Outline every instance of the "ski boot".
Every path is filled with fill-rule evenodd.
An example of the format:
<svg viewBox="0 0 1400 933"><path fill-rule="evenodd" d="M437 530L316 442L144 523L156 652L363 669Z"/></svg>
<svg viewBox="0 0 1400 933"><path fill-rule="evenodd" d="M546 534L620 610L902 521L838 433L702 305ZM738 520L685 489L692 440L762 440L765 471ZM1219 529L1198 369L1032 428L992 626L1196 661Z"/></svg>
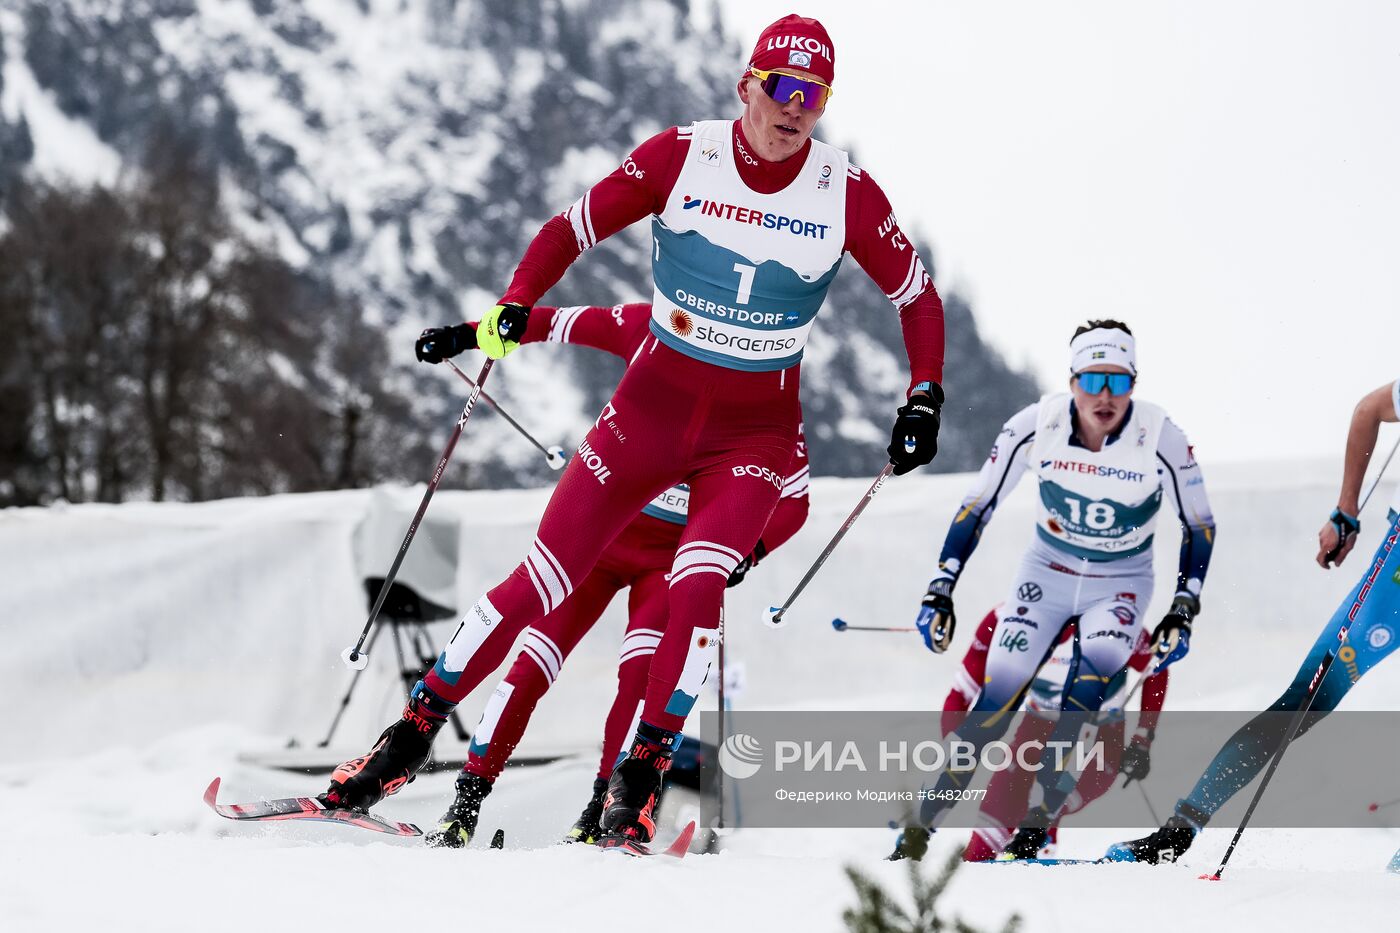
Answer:
<svg viewBox="0 0 1400 933"><path fill-rule="evenodd" d="M655 835L655 813L665 773L671 767L671 754L679 738L677 733L660 729L642 721L639 727L628 755L615 769L609 781L602 805L601 828L604 834L596 843L601 848L646 846Z"/></svg>
<svg viewBox="0 0 1400 933"><path fill-rule="evenodd" d="M897 838L894 851L886 859L893 861L906 860L921 861L929 847L930 831L922 827L916 826L909 826L902 830Z"/></svg>
<svg viewBox="0 0 1400 933"><path fill-rule="evenodd" d="M1051 840L1050 828L1054 823L1054 815L1042 804L1030 810L1022 821L1016 833L1003 849L997 860L1002 861L1034 859L1041 856L1041 851Z"/></svg>
<svg viewBox="0 0 1400 933"><path fill-rule="evenodd" d="M1050 842L1048 830L1041 827L1027 826L1019 828L1015 835L1008 843L999 857L999 861L1034 859L1040 857L1042 849Z"/></svg>
<svg viewBox="0 0 1400 933"><path fill-rule="evenodd" d="M581 843L591 845L596 843L603 834L600 823L603 810L603 803L609 784L608 778L598 778L594 780L591 798L572 828L567 832L563 840L566 843Z"/></svg>
<svg viewBox="0 0 1400 933"><path fill-rule="evenodd" d="M1198 831L1193 823L1181 815L1173 814L1161 828L1146 837L1114 844L1108 849L1105 858L1110 861L1130 861L1154 864L1174 862L1190 848Z"/></svg>
<svg viewBox="0 0 1400 933"><path fill-rule="evenodd" d="M415 687L400 719L385 729L372 749L365 755L343 763L332 772L330 787L320 798L328 807L365 811L413 780L417 773L429 759L433 740L454 707L434 694L420 681Z"/></svg>
<svg viewBox="0 0 1400 933"><path fill-rule="evenodd" d="M424 839L426 846L438 848L461 848L467 846L475 834L482 803L492 789L492 783L485 778L463 771L456 780L456 796L440 819L437 829L427 834Z"/></svg>

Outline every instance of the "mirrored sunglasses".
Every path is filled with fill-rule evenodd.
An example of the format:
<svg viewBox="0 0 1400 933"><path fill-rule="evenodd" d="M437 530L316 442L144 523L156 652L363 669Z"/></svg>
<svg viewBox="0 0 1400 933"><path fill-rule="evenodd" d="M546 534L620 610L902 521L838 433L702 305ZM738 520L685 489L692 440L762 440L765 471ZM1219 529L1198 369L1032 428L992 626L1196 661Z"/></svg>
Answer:
<svg viewBox="0 0 1400 933"><path fill-rule="evenodd" d="M1090 395L1097 395L1107 386L1112 396L1122 396L1131 391L1134 383L1134 378L1131 374L1123 373L1083 372L1075 375L1079 388Z"/></svg>
<svg viewBox="0 0 1400 933"><path fill-rule="evenodd" d="M823 108L833 92L831 87L820 82L774 71L765 71L752 67L749 72L759 79L766 94L779 104L786 104L795 96L799 96L803 107L810 110Z"/></svg>

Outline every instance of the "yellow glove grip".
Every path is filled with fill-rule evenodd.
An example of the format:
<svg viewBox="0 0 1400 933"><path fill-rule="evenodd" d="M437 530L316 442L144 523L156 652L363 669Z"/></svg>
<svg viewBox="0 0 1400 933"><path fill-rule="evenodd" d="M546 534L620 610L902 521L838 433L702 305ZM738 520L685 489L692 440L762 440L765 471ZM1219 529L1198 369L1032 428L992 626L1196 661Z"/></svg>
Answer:
<svg viewBox="0 0 1400 933"><path fill-rule="evenodd" d="M508 306L498 304L484 314L477 329L477 343L480 350L488 357L494 360L502 359L519 347L519 341L501 333L500 317Z"/></svg>

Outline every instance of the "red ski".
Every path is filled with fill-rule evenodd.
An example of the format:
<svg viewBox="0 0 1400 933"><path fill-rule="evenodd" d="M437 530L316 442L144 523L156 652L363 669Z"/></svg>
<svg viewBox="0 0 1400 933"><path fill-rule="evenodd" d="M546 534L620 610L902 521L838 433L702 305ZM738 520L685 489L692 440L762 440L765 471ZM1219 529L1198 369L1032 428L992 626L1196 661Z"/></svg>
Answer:
<svg viewBox="0 0 1400 933"><path fill-rule="evenodd" d="M207 788L203 798L205 803L220 816L233 820L273 821L280 820L313 820L346 824L377 832L406 837L422 836L421 830L414 824L387 820L365 812L329 807L320 799L312 797L300 797L282 798L242 804L220 804L216 802L221 779L216 777Z"/></svg>
<svg viewBox="0 0 1400 933"><path fill-rule="evenodd" d="M606 836L597 843L597 847L607 852L616 852L636 857L642 857L660 855L680 859L686 855L696 830L696 822L691 820L681 831L667 848L659 852L640 842L622 837Z"/></svg>

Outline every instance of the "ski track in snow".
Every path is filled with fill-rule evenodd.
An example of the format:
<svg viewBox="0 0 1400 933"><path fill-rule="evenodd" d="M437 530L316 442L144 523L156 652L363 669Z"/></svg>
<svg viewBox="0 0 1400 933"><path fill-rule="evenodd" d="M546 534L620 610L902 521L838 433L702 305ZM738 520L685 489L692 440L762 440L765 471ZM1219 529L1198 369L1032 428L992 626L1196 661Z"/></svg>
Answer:
<svg viewBox="0 0 1400 933"><path fill-rule="evenodd" d="M44 764L0 769L6 844L0 857L0 912L11 930L206 930L375 928L444 920L486 930L613 929L639 908L664 915L660 930L840 930L840 911L855 901L841 868L851 864L903 891L905 867L881 861L891 842L889 831L752 830L731 835L720 855L691 854L685 861L631 859L547 842L570 823L587 791L591 759L508 771L483 809L481 844L498 825L507 831L507 850L440 851L332 824L242 825L216 817L198 798L209 775L225 772L224 800L312 791L320 780L238 765L232 750L250 737L222 727L181 734L142 752L108 753L55 767ZM1396 830L1304 831L1249 831L1222 883L1199 881L1196 875L1214 869L1230 833L1211 829L1182 865L1158 867L1127 865L1068 867L965 865L943 899L948 913L993 929L1014 909L1030 931L1131 929L1137 931L1295 929L1323 922L1354 930L1382 929L1400 891L1400 878L1381 870L1400 837ZM453 774L424 775L381 809L384 815L429 823L450 797ZM1097 855L1120 832L1066 831L1065 856ZM932 852L936 863L965 835L949 831Z"/></svg>
<svg viewBox="0 0 1400 933"><path fill-rule="evenodd" d="M212 776L223 777L222 802L317 793L325 780L253 766L242 756L281 750L289 733L310 747L324 731L346 681L335 657L364 619L351 540L371 496L349 492L179 506L146 504L0 511L0 564L10 569L0 681L9 752L0 766L0 930L187 930L380 929L443 921L478 930L605 930L639 923L666 931L737 929L836 931L854 896L842 868L851 864L905 892L904 866L881 861L893 842L888 830L746 830L729 835L720 854L640 861L552 843L579 813L589 788L624 608L620 600L579 649L523 742L572 753L551 765L507 770L483 810L479 848L449 852L329 824L236 824L209 812L199 799ZM829 619L907 624L948 518L969 476L903 479L882 492L778 634L759 628L760 608L787 592L866 485L864 480L816 480L810 525L729 597L730 651L747 666L742 708L914 708L940 705L957 660L929 656L914 638L834 634ZM1400 829L1249 830L1221 884L1196 879L1217 866L1232 828L1209 829L1179 866L964 866L944 897L945 913L991 930L1018 911L1027 931L1333 929L1389 930L1400 884L1384 867L1400 841ZM1191 654L1173 679L1169 709L1260 708L1282 689L1322 621L1362 568L1355 559L1337 575L1310 568L1310 542L1335 490L1335 465L1206 466L1222 539ZM528 542L546 492L443 493L431 515L460 518L459 604L512 565ZM995 601L1027 536L1032 492L1024 485L999 511L957 596L966 621ZM402 700L380 650L328 756L357 754ZM452 795L452 773L424 774L377 812L429 828ZM1400 678L1384 665L1353 690L1345 709L1393 709L1400 700ZM1095 857L1111 842L1151 829L1092 830L1070 827L1062 834L1060 856ZM1163 522L1159 579L1175 570L1175 531ZM965 841L966 830L936 836L932 864ZM1372 512L1357 554L1375 546L1382 522ZM1147 785L1160 810L1185 789L1155 786ZM393 491L406 521L420 492ZM483 848L497 826L508 834L505 852ZM492 681L463 706L470 726ZM1149 617L1165 608L1171 587L1162 586Z"/></svg>

